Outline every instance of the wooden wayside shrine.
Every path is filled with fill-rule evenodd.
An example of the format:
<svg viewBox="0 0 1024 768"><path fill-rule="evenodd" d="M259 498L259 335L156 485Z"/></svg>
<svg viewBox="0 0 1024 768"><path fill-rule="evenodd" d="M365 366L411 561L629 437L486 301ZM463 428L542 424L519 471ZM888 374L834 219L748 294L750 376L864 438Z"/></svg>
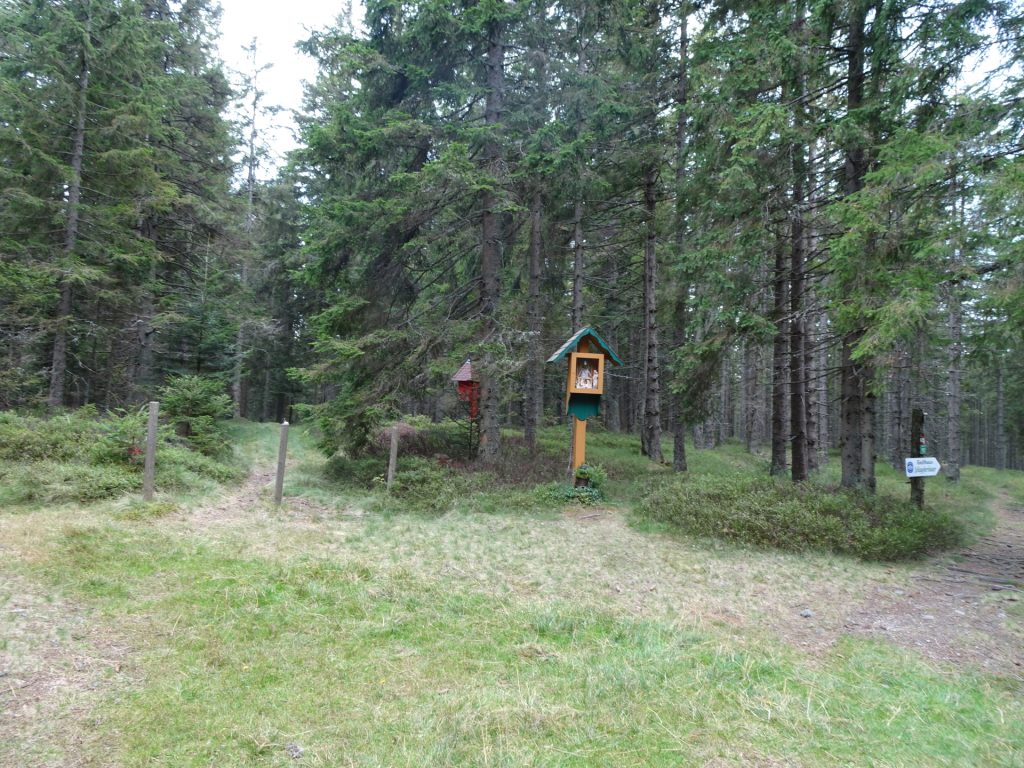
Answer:
<svg viewBox="0 0 1024 768"><path fill-rule="evenodd" d="M605 365L622 365L621 359L593 328L585 327L574 334L548 359L547 363L555 363L567 358L566 412L572 419L572 467L573 473L586 462L586 420L598 416L601 397L605 390Z"/></svg>

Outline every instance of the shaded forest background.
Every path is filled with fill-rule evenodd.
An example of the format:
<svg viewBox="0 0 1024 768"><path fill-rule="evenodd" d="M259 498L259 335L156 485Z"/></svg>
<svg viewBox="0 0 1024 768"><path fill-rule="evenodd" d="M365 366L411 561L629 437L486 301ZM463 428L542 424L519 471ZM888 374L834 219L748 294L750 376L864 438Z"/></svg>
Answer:
<svg viewBox="0 0 1024 768"><path fill-rule="evenodd" d="M538 425L561 419L563 372L542 362L573 330L594 325L627 363L612 372L601 415L607 429L639 432L644 454L660 462L663 436L673 435L675 469L686 469L685 437L699 450L733 438L771 453L772 472L802 480L838 448L844 486L873 489L875 459L903 463L913 407L927 411L929 448L955 480L963 463L1024 469L1024 77L1024 24L1020 2L865 0L806 2L367 0L364 31L345 18L298 45L320 65L299 119L301 143L272 181L260 180L261 130L274 116L259 87L260 52L253 46L251 70L230 80L213 52L218 12L209 0L0 0L0 409L131 408L178 374L217 377L239 416L263 421L305 414L318 421L325 449L359 452L379 424L400 412L464 416L448 378L470 356L482 373L481 460L501 461L503 426L518 427L532 444Z"/></svg>

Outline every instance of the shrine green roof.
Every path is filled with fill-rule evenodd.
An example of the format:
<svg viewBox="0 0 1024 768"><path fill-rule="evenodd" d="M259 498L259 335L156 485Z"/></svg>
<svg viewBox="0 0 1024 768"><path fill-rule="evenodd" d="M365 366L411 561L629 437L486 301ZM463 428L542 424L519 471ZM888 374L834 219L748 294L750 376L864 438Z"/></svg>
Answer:
<svg viewBox="0 0 1024 768"><path fill-rule="evenodd" d="M546 362L553 363L563 359L571 352L575 350L576 347L585 337L590 336L598 346L614 364L619 365L623 364L617 355L611 348L593 328L589 327L585 327L577 332L564 343Z"/></svg>

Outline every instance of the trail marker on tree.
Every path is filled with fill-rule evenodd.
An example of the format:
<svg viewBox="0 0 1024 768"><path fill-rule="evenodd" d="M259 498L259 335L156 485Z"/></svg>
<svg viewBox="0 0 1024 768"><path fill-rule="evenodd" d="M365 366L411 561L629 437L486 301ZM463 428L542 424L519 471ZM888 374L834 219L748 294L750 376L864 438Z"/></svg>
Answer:
<svg viewBox="0 0 1024 768"><path fill-rule="evenodd" d="M622 361L593 328L585 327L568 339L546 362L553 363L568 358L566 397L566 412L572 419L571 467L574 472L586 462L586 420L599 414L600 399L605 390L605 369L606 361L613 365L622 365Z"/></svg>
<svg viewBox="0 0 1024 768"><path fill-rule="evenodd" d="M928 451L927 439L924 434L924 412L920 409L913 409L911 423L911 443L912 451L916 448L919 456L907 457L905 461L905 470L911 486L910 497L913 504L919 508L923 508L924 502L924 478L938 475L941 466L936 458L924 456Z"/></svg>

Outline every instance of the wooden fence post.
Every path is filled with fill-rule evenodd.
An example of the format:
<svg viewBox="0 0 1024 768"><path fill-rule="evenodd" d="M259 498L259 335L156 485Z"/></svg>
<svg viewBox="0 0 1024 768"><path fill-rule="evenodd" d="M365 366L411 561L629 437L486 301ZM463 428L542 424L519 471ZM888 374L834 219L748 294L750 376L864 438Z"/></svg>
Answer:
<svg viewBox="0 0 1024 768"><path fill-rule="evenodd" d="M274 502L276 506L280 506L283 498L283 490L286 461L288 438L289 423L285 420L281 425L278 461L275 486Z"/></svg>
<svg viewBox="0 0 1024 768"><path fill-rule="evenodd" d="M399 435L398 426L394 425L391 431L390 452L386 486L388 491L390 492L394 479L396 470L398 451Z"/></svg>
<svg viewBox="0 0 1024 768"><path fill-rule="evenodd" d="M150 400L148 419L144 466L143 491L143 500L148 502L153 500L155 487L155 457L157 437L159 402Z"/></svg>

